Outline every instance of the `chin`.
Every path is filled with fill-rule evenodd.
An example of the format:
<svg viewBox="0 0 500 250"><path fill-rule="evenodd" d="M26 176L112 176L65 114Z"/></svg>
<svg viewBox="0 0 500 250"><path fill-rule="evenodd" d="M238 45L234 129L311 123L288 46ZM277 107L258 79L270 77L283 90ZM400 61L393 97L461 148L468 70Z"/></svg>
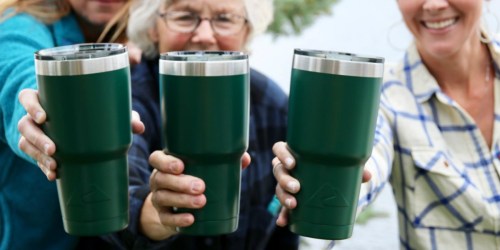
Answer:
<svg viewBox="0 0 500 250"><path fill-rule="evenodd" d="M92 25L99 26L104 26L115 16L112 14L99 14L101 15L92 16L88 18L88 20Z"/></svg>

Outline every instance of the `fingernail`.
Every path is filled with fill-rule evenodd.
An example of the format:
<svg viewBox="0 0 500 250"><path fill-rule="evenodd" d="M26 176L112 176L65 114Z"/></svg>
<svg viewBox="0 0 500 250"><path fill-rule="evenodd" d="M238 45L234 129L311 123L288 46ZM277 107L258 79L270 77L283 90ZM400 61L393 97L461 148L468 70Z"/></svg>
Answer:
<svg viewBox="0 0 500 250"><path fill-rule="evenodd" d="M294 161L292 158L286 158L285 161L287 169L291 169L289 168L293 165Z"/></svg>
<svg viewBox="0 0 500 250"><path fill-rule="evenodd" d="M295 192L298 190L298 183L294 181L291 181L287 183L287 187L290 191Z"/></svg>
<svg viewBox="0 0 500 250"><path fill-rule="evenodd" d="M44 144L44 153L48 155L49 145L50 144Z"/></svg>
<svg viewBox="0 0 500 250"><path fill-rule="evenodd" d="M287 208L290 208L291 207L292 199L291 198L287 198L285 201L285 204Z"/></svg>
<svg viewBox="0 0 500 250"><path fill-rule="evenodd" d="M42 114L43 116L42 111L41 113L40 111L36 113L35 116L35 121L38 123L40 123L42 118Z"/></svg>
<svg viewBox="0 0 500 250"><path fill-rule="evenodd" d="M191 184L191 187L192 191L197 192L201 191L201 184L199 182L195 181L194 180Z"/></svg>
<svg viewBox="0 0 500 250"><path fill-rule="evenodd" d="M194 199L193 204L197 206L201 205L202 203L202 199L198 197Z"/></svg>

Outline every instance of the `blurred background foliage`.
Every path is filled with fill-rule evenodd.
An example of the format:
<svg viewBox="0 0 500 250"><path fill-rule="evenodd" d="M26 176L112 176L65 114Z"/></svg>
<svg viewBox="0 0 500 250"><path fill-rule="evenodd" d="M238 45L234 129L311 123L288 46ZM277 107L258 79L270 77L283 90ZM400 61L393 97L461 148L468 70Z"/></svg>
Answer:
<svg viewBox="0 0 500 250"><path fill-rule="evenodd" d="M274 14L274 20L268 29L268 33L272 34L275 38L281 36L299 35L302 31L314 23L315 19L322 15L327 15L331 14L332 6L340 0L274 0L275 13Z"/></svg>

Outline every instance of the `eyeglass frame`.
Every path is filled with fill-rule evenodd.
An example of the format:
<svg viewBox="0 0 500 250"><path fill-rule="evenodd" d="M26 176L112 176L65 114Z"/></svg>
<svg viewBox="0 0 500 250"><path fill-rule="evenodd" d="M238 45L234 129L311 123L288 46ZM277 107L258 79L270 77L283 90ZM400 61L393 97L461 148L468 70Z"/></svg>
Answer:
<svg viewBox="0 0 500 250"><path fill-rule="evenodd" d="M239 30L229 34L220 34L215 27L213 23L215 19L214 17L209 18L207 17L201 17L201 15L188 11L168 11L164 12L156 11L157 15L163 20L168 28L176 32L187 34L191 34L195 32L199 27L204 20L207 20L210 24L210 26L214 32L215 33L220 36L229 36L234 35L241 31L246 24L248 23L248 19L245 17L237 14L227 13L222 13L215 16L219 16L222 14L230 14L230 15L238 18L239 19L243 19L244 22L241 24L241 28ZM169 22L168 15L173 13L187 13L193 16L197 19L196 24L191 31L185 32L170 28Z"/></svg>

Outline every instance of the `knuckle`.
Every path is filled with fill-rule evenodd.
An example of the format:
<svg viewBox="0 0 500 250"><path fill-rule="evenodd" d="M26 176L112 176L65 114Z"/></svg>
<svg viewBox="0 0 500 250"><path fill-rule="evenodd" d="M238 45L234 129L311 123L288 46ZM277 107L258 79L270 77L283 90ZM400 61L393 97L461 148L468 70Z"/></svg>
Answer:
<svg viewBox="0 0 500 250"><path fill-rule="evenodd" d="M21 133L25 130L26 124L28 117L28 115L24 115L18 122L17 125L18 131L22 132Z"/></svg>

